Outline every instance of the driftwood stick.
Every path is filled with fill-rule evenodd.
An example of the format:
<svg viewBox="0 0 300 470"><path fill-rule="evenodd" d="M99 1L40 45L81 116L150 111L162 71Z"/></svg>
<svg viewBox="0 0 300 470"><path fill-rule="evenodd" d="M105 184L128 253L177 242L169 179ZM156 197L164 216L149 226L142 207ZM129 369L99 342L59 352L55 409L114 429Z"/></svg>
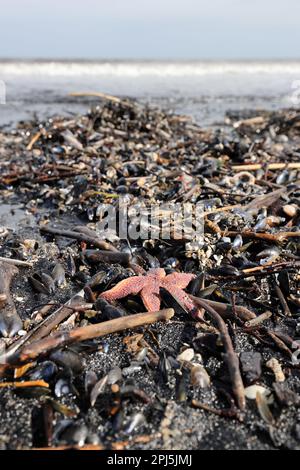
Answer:
<svg viewBox="0 0 300 470"><path fill-rule="evenodd" d="M230 304L225 304L220 302L216 302L211 300L205 299L205 302L217 311L221 317L226 318L231 318L233 314L232 309L232 305ZM240 306L236 305L235 308L235 312L238 317L242 320L244 321L248 321L252 319L255 319L256 317L255 313L249 310L245 307Z"/></svg>
<svg viewBox="0 0 300 470"><path fill-rule="evenodd" d="M75 239L79 241L88 243L94 246L104 250L113 251L117 251L115 247L111 244L101 239L97 238L97 234L93 237L82 232L55 228L56 227L41 226L40 229L41 232L68 238Z"/></svg>
<svg viewBox="0 0 300 470"><path fill-rule="evenodd" d="M217 324L225 350L225 359L229 372L232 383L232 387L235 398L238 405L241 410L245 409L246 404L245 397L245 392L240 370L238 357L234 349L231 338L230 338L227 327L224 321L220 315L213 307L206 302L208 301L192 296L190 296L195 303L206 310L209 315Z"/></svg>
<svg viewBox="0 0 300 470"><path fill-rule="evenodd" d="M75 342L79 342L104 336L109 334L150 324L160 321L166 321L173 317L174 313L174 309L164 309L164 310L131 315L100 323L76 328L69 331L60 331L53 334L53 335L34 342L23 348L20 352L10 359L12 363L21 363L30 361L33 359L46 354L52 350Z"/></svg>

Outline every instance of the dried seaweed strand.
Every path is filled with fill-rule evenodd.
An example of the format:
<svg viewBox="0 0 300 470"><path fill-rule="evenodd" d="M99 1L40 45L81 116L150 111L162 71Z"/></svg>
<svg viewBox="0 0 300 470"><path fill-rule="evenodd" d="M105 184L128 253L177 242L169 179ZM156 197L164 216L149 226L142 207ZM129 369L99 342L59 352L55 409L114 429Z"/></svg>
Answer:
<svg viewBox="0 0 300 470"><path fill-rule="evenodd" d="M238 405L241 410L245 409L246 404L244 387L240 371L239 364L239 360L233 346L232 341L229 335L227 327L224 321L217 311L208 304L205 300L192 296L190 296L195 303L205 309L207 312L217 324L220 332L225 351L225 359L229 372L232 383L233 392L236 399Z"/></svg>

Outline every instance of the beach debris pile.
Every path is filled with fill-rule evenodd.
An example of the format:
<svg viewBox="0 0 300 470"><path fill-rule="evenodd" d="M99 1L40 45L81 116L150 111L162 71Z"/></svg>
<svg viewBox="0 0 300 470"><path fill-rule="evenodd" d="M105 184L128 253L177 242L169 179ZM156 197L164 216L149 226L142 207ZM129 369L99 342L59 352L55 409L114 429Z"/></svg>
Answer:
<svg viewBox="0 0 300 470"><path fill-rule="evenodd" d="M14 225L0 223L0 419L4 424L8 402L13 416L14 403L23 403L28 427L26 436L18 436L8 430L5 438L0 431L0 445L4 448L80 448L103 449L146 448L178 448L180 441L198 449L216 422L223 430L232 421L249 442L254 437L263 447L300 448L299 425L297 411L300 401L299 367L300 261L300 110L229 112L222 128L202 128L190 118L130 100L103 95L100 103L85 115L52 117L45 121L20 122L17 128L0 130L0 195L2 207L7 207ZM203 232L195 245L189 238L178 237L172 221L169 239L162 236L143 238L121 237L119 232L103 237L99 225L108 205L117 208L121 197L131 207L143 202L146 208L163 204L201 204ZM204 421L203 430L193 434L193 418ZM176 416L189 410L185 418L175 425Z"/></svg>

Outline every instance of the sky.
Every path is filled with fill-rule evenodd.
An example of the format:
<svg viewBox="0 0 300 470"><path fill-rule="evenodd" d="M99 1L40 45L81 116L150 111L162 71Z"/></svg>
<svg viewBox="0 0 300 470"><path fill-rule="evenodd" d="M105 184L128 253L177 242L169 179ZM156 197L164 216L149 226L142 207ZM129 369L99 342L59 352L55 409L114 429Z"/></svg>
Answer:
<svg viewBox="0 0 300 470"><path fill-rule="evenodd" d="M295 0L0 0L0 58L29 58L106 59L250 59L291 59L300 57L300 0Z"/></svg>

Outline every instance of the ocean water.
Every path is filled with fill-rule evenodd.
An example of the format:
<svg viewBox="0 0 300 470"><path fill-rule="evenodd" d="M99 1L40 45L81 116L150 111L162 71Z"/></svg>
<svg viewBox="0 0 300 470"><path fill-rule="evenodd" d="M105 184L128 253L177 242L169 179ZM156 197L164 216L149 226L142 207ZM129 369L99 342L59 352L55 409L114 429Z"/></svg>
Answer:
<svg viewBox="0 0 300 470"><path fill-rule="evenodd" d="M19 120L29 118L36 115L40 118L58 113L67 115L87 111L93 99L69 97L70 92L99 91L119 96L126 96L136 98L144 102L151 102L180 113L190 114L203 126L221 122L227 110L258 109L274 109L296 105L297 89L300 90L300 61L238 62L207 62L113 61L23 61L8 60L0 62L0 125L10 125Z"/></svg>

